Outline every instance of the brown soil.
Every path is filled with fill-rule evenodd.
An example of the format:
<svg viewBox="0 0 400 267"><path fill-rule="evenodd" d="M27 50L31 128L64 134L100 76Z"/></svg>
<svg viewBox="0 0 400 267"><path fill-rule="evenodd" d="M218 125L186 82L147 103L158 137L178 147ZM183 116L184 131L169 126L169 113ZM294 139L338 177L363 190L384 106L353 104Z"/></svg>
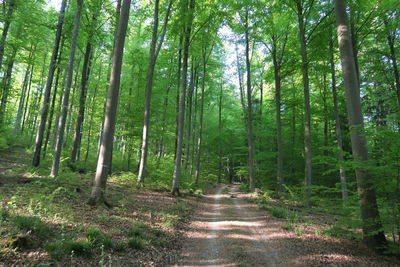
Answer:
<svg viewBox="0 0 400 267"><path fill-rule="evenodd" d="M179 263L174 266L311 266L400 266L400 262L392 257L379 256L358 242L354 241L337 239L307 232L298 237L293 231L282 230L282 227L286 225L286 221L273 218L264 211L258 209L256 205L246 200L247 195L238 192L238 185L233 185L227 194L222 193L227 186L221 184L199 204L199 208L186 234L186 241L182 250Z"/></svg>

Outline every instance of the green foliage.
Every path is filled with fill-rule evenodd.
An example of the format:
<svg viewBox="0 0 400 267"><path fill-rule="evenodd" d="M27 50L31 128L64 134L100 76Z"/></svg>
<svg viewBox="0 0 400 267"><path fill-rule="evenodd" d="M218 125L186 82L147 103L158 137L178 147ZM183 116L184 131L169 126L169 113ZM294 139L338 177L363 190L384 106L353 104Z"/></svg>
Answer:
<svg viewBox="0 0 400 267"><path fill-rule="evenodd" d="M67 240L63 241L48 242L44 244L44 248L49 254L53 259L60 260L70 256L72 254L78 256L85 257L87 258L92 256L92 252L91 243L87 241L83 240Z"/></svg>
<svg viewBox="0 0 400 267"><path fill-rule="evenodd" d="M17 229L26 231L30 231L38 237L41 238L45 238L52 234L52 230L41 221L40 218L36 217L21 216L17 216L11 219L12 223L16 226Z"/></svg>
<svg viewBox="0 0 400 267"><path fill-rule="evenodd" d="M130 239L129 238L128 245L129 247L134 249L137 250L141 250L147 247L147 246L146 242L142 239L138 237L134 237Z"/></svg>
<svg viewBox="0 0 400 267"><path fill-rule="evenodd" d="M239 188L240 191L243 192L250 192L250 189L248 184L246 183L242 183Z"/></svg>
<svg viewBox="0 0 400 267"><path fill-rule="evenodd" d="M322 230L322 234L329 236L340 238L349 239L355 239L359 238L359 235L356 235L354 232L339 226L335 225L323 231Z"/></svg>
<svg viewBox="0 0 400 267"><path fill-rule="evenodd" d="M101 231L95 228L88 228L86 235L87 237L88 242L94 247L99 247L103 246L105 249L109 249L114 247L114 245L111 239Z"/></svg>

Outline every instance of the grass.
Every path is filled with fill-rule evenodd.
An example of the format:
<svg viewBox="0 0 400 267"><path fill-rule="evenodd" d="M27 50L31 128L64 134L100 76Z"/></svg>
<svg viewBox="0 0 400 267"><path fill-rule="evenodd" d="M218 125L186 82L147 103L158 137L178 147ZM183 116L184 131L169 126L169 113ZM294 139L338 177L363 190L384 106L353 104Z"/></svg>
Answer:
<svg viewBox="0 0 400 267"><path fill-rule="evenodd" d="M73 255L84 257L91 257L93 253L91 243L86 240L67 240L65 241L58 241L48 242L44 244L44 249L48 252L52 259L59 260L66 258Z"/></svg>
<svg viewBox="0 0 400 267"><path fill-rule="evenodd" d="M52 230L43 223L40 218L36 217L24 216L17 216L11 219L11 221L18 230L29 231L30 231L38 237L43 239L51 235L52 234Z"/></svg>
<svg viewBox="0 0 400 267"><path fill-rule="evenodd" d="M134 237L130 239L129 238L128 245L129 247L134 249L137 250L141 250L147 247L148 246L147 242L139 237Z"/></svg>
<svg viewBox="0 0 400 267"><path fill-rule="evenodd" d="M70 266L70 257L80 257L79 262L86 266L91 266L98 263L98 259L93 255L100 255L102 250L106 250L105 255L113 257L118 252L118 258L125 258L135 266L135 262L131 256L132 250L139 250L134 253L153 253L157 251L165 259L165 254L170 253L173 247L179 240L178 224L191 212L191 207L187 204L188 200L184 198L171 199L168 191L152 190L152 183L146 184L145 188L138 190L134 187L136 178L134 174L123 173L109 177L107 188L107 198L114 206L111 210L101 207L94 209L85 204L90 195L90 185L94 178L94 173L74 173L63 167L58 178L48 177L50 171L51 157L47 157L38 169L30 166L31 157L28 151L12 152L4 156L0 154L0 167L5 168L3 184L0 189L0 254L12 252L6 259L0 256L0 265L15 262L21 265L25 262L29 262L34 266L42 266L51 256L51 262L58 266ZM19 252L28 249L33 252L42 252L32 260L26 255ZM31 181L24 183L16 183L21 179ZM145 255L140 258L150 258Z"/></svg>
<svg viewBox="0 0 400 267"><path fill-rule="evenodd" d="M86 233L87 239L90 244L95 247L99 247L103 246L106 249L110 249L114 247L113 241L112 241L110 237L109 237L101 231L95 228L89 228Z"/></svg>

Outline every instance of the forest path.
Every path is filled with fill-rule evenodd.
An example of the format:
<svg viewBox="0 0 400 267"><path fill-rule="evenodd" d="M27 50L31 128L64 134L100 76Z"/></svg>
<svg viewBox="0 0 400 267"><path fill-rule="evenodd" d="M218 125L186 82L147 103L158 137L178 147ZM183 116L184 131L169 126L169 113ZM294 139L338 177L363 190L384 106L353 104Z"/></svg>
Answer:
<svg viewBox="0 0 400 267"><path fill-rule="evenodd" d="M330 237L315 233L322 230L318 224L310 223L296 224L295 228L299 231L287 230L288 220L278 219L270 215L265 211L258 208L256 204L248 201L248 194L239 192L239 185L219 185L210 193L199 199L198 206L187 231L183 247L179 256L180 261L175 266L216 266L220 267L245 266L326 266L400 266L400 261L388 256L378 255L364 246L361 242Z"/></svg>
<svg viewBox="0 0 400 267"><path fill-rule="evenodd" d="M281 261L287 257L279 257L280 253L276 238L282 231L280 222L275 222L262 211L257 208L255 204L249 203L243 199L245 195L238 192L239 185L228 186L219 184L214 193L205 196L201 204L201 209L195 216L189 227L187 242L184 245L181 256L181 261L176 266L285 266L289 264Z"/></svg>

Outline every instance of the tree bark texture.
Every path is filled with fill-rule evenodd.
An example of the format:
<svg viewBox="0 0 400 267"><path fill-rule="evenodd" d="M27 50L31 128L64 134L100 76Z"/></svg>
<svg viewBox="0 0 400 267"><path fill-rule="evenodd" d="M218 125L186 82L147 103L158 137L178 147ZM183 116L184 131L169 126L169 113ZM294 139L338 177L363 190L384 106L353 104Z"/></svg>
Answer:
<svg viewBox="0 0 400 267"><path fill-rule="evenodd" d="M180 194L179 190L181 173L183 143L184 127L185 114L185 110L187 83L188 63L189 55L190 39L192 27L194 11L195 7L195 0L189 0L189 4L188 11L186 17L184 35L183 59L182 70L182 86L181 97L179 103L179 114L177 140L174 168L172 186L172 195L178 195ZM185 4L187 3L185 0Z"/></svg>
<svg viewBox="0 0 400 267"><path fill-rule="evenodd" d="M50 96L53 79L57 58L61 36L67 0L63 0L61 4L60 14L59 15L57 28L53 51L51 57L48 75L45 89L44 94L43 104L42 105L40 122L36 137L34 149L34 154L32 164L34 166L39 166L40 162L40 157L42 145L48 113L50 98Z"/></svg>
<svg viewBox="0 0 400 267"><path fill-rule="evenodd" d="M355 170L358 190L363 232L364 236L364 240L368 246L376 248L381 248L386 245L386 239L382 227L377 203L375 190L373 186L373 178L371 174L365 167L368 157L368 153L364 130L363 116L361 106L360 91L356 68L354 60L346 10L346 4L345 0L335 0L335 7L337 31L344 84L346 96L346 100L350 129L352 150L356 166Z"/></svg>
<svg viewBox="0 0 400 267"><path fill-rule="evenodd" d="M304 150L305 164L304 195L305 200L309 200L311 196L312 172L312 158L311 135L311 119L310 96L309 80L308 65L309 67L307 48L307 42L305 34L305 28L304 13L301 1L297 2L297 11L299 31L300 44L301 48L302 68L303 83L304 95L304 117L305 121L304 128Z"/></svg>
<svg viewBox="0 0 400 267"><path fill-rule="evenodd" d="M95 178L89 202L89 204L94 205L105 203L105 193L107 178L109 172L112 153L113 140L115 129L117 110L120 80L121 71L123 56L124 45L128 23L131 0L123 0L121 10L113 51L112 64L109 86L107 100L104 123L103 126L103 133L101 137L101 142Z"/></svg>
<svg viewBox="0 0 400 267"><path fill-rule="evenodd" d="M75 56L80 24L81 14L83 6L83 0L77 0L77 8L74 21L74 29L73 29L71 45L68 66L67 73L68 73L65 87L62 107L62 111L58 131L58 135L56 143L53 162L50 176L54 177L58 175L59 166L61 157L66 121L68 113L69 99L70 91L73 77L74 63Z"/></svg>

